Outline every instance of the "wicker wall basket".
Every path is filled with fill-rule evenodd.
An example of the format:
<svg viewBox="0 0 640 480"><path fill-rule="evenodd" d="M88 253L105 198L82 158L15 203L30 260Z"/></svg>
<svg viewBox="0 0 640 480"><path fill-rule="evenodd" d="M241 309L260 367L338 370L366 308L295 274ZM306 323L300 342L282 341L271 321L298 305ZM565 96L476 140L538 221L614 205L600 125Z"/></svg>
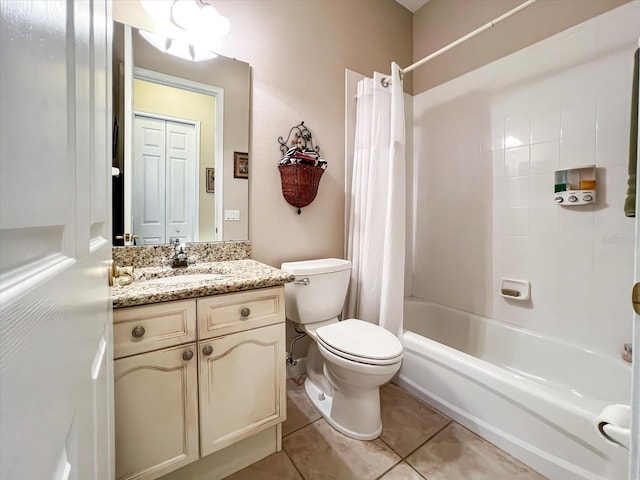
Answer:
<svg viewBox="0 0 640 480"><path fill-rule="evenodd" d="M283 195L286 201L293 206L298 208L298 214L301 214L301 208L310 204L315 198L317 193L320 180L324 172L323 168L316 166L297 164L291 164L287 165L280 165L278 168L281 176L282 190Z"/></svg>

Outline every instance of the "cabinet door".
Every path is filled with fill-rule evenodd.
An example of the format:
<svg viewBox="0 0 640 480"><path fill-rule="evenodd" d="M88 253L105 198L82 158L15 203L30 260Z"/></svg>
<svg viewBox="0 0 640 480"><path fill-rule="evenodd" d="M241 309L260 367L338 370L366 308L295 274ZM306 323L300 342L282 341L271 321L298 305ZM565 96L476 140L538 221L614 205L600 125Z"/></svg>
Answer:
<svg viewBox="0 0 640 480"><path fill-rule="evenodd" d="M131 480L154 479L198 459L198 438L197 367L195 343L183 346L165 349L121 359L115 361L115 420L116 452L116 478Z"/></svg>
<svg viewBox="0 0 640 480"><path fill-rule="evenodd" d="M278 324L238 333L199 343L199 369L200 425L201 455L205 456L285 420L286 415L285 366L285 324Z"/></svg>

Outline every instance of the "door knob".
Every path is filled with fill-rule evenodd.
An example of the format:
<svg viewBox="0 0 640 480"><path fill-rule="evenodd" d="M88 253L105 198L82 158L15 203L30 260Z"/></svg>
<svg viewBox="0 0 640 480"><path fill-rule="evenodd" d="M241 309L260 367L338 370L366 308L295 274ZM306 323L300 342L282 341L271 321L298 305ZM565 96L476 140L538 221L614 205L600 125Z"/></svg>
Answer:
<svg viewBox="0 0 640 480"><path fill-rule="evenodd" d="M243 308L242 308L240 313L242 317L246 318L247 317L249 316L251 312L249 308L245 307Z"/></svg>
<svg viewBox="0 0 640 480"><path fill-rule="evenodd" d="M203 355L208 356L212 354L213 350L212 346L210 345L206 345L203 349L202 351Z"/></svg>
<svg viewBox="0 0 640 480"><path fill-rule="evenodd" d="M188 361L192 359L194 354L193 355L193 351L189 350L188 350L184 352L183 353L182 358L184 359L182 360Z"/></svg>
<svg viewBox="0 0 640 480"><path fill-rule="evenodd" d="M634 310L637 315L640 315L640 282L635 284L632 290L632 305Z"/></svg>

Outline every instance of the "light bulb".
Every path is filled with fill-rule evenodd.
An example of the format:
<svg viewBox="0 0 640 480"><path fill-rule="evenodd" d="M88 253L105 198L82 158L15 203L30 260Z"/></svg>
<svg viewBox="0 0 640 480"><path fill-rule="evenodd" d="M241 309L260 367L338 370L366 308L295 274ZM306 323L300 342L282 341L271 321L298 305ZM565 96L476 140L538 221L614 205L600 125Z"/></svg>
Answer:
<svg viewBox="0 0 640 480"><path fill-rule="evenodd" d="M140 3L149 16L154 20L160 23L170 22L171 18L171 13L172 5L174 0L140 0Z"/></svg>
<svg viewBox="0 0 640 480"><path fill-rule="evenodd" d="M167 37L163 35L155 33L148 32L143 30L139 30L140 35L148 42L160 51L165 52L167 51Z"/></svg>
<svg viewBox="0 0 640 480"><path fill-rule="evenodd" d="M195 0L175 0L175 1L171 9L171 18L174 24L186 31L196 27L196 25L201 14L201 8L196 4Z"/></svg>

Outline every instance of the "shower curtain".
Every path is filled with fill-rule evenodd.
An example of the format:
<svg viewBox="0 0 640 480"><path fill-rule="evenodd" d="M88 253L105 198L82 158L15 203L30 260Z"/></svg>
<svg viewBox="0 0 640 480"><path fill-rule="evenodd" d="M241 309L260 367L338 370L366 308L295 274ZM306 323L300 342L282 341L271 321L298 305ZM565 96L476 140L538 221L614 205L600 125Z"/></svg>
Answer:
<svg viewBox="0 0 640 480"><path fill-rule="evenodd" d="M404 290L406 181L404 108L402 83L398 65L393 62L391 78L375 72L373 78L362 79L358 84L355 145L351 186L347 185L347 194L350 198L350 208L348 212L347 257L352 263L351 282L346 308L347 319L353 317L378 324L401 338L402 332ZM387 80L391 81L390 85L385 86Z"/></svg>

